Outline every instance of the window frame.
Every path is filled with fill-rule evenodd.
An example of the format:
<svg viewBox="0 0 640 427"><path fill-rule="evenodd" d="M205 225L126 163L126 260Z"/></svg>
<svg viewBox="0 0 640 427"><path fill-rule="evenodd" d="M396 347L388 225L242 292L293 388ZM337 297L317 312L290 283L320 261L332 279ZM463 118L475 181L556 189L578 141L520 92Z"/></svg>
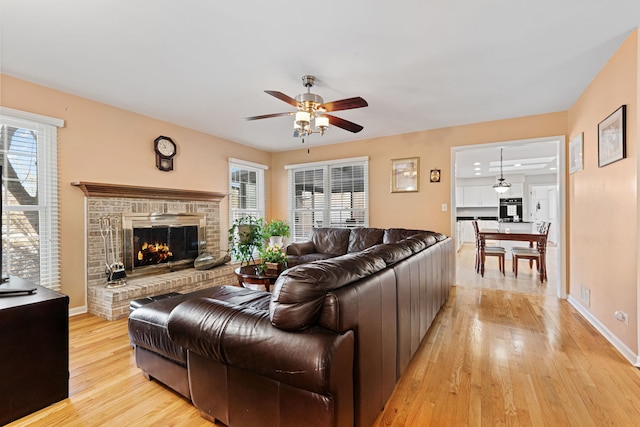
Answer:
<svg viewBox="0 0 640 427"><path fill-rule="evenodd" d="M268 170L268 166L252 162L234 158L229 158L229 209L229 226L231 226L236 218L244 216L251 215L257 218L265 218L266 208L265 170ZM236 168L256 173L256 208L234 208L234 182L240 182L233 179L234 168Z"/></svg>
<svg viewBox="0 0 640 427"><path fill-rule="evenodd" d="M0 106L0 125L33 130L37 133L36 145L37 149L35 158L37 165L37 205L7 205L6 191L2 197L3 203L2 215L3 225L3 265L11 267L11 242L8 228L10 224L9 218L12 212L38 212L38 222L38 277L22 277L25 279L56 291L60 290L60 249L58 199L57 134L59 128L64 126L63 120ZM7 166L8 158L4 155L3 174L3 183L6 183ZM6 272L10 275L20 275L9 267ZM5 150L5 141L1 141L0 149Z"/></svg>
<svg viewBox="0 0 640 427"><path fill-rule="evenodd" d="M289 223L291 227L291 236L293 241L301 241L306 240L311 229L318 226L348 228L369 227L369 157L361 157L300 164L286 165L285 168L288 172L288 201ZM363 167L363 207L353 208L336 207L332 202L334 196L331 190L335 183L331 171L336 168L343 168L350 166L358 166ZM322 187L330 191L322 191L322 201L315 197L315 190L312 194L314 207L296 207L296 196L295 192L296 184L296 173L313 171L322 171ZM357 212L362 217L361 221L355 222L351 225L346 222L349 220L334 222L336 216L342 220L342 213ZM312 219L311 223L300 223L297 219L303 214L307 214L307 218L311 215ZM323 218L329 218L328 223ZM316 216L322 219L317 221ZM319 206L315 207L317 201ZM353 194L353 192L343 192L348 193Z"/></svg>

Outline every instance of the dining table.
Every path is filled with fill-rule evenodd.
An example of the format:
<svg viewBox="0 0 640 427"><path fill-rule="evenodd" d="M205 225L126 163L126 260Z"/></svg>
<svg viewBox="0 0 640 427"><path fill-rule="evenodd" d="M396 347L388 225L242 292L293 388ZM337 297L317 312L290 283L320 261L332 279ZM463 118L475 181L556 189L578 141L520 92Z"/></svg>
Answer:
<svg viewBox="0 0 640 427"><path fill-rule="evenodd" d="M528 242L530 248L536 247L540 254L540 258L538 264L538 273L541 283L547 278L546 269L546 256L547 234L535 232L528 233L500 231L493 229L489 230L481 229L478 234L479 257L480 261L479 269L482 277L484 277L485 257L485 248L487 240L517 241Z"/></svg>

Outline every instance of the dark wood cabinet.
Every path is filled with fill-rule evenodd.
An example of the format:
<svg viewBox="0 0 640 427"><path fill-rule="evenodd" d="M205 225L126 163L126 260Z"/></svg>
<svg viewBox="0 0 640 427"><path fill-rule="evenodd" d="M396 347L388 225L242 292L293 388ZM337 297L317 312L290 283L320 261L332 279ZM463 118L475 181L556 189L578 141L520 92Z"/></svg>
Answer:
<svg viewBox="0 0 640 427"><path fill-rule="evenodd" d="M0 285L4 288L30 286L37 288L36 292L30 295L10 296L0 296L0 425L3 425L68 397L69 387L69 357L68 296L59 293L40 286L32 285L22 279L11 277L10 282Z"/></svg>

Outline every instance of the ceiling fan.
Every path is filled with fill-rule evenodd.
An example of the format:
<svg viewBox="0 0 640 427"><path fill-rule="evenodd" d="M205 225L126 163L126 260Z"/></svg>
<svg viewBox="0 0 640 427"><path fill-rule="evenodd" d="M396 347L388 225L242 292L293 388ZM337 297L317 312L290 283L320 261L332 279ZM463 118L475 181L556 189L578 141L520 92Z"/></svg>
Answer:
<svg viewBox="0 0 640 427"><path fill-rule="evenodd" d="M286 112L247 117L246 120L254 120L284 116L295 116L294 125L294 137L304 137L314 133L320 133L322 136L330 124L354 133L361 131L363 126L335 116L325 113L330 112L366 107L368 104L362 97L354 97L325 103L322 97L311 92L311 88L315 82L315 77L311 75L306 75L302 77L303 85L307 88L307 92L298 95L294 98L292 98L282 92L267 90L265 92L297 108L296 112ZM311 129L311 120L314 120L315 130Z"/></svg>

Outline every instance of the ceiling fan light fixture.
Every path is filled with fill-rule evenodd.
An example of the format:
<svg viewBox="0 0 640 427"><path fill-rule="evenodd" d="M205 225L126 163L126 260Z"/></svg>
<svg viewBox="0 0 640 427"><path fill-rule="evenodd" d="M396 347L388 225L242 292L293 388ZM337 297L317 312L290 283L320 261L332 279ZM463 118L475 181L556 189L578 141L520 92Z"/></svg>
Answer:
<svg viewBox="0 0 640 427"><path fill-rule="evenodd" d="M306 75L302 77L303 85L307 88L307 92L300 94L293 98L279 91L265 90L266 93L296 108L297 112L286 112L247 117L244 120L254 120L285 116L295 115L294 124L294 137L305 137L317 132L323 135L330 125L355 133L359 132L363 130L363 126L357 124L333 115L325 115L325 113L360 108L368 106L368 104L362 97L355 97L343 99L325 103L322 97L311 92L311 88L315 82L315 77L311 75ZM314 120L315 130L311 126L311 120Z"/></svg>
<svg viewBox="0 0 640 427"><path fill-rule="evenodd" d="M329 127L329 118L325 116L318 116L316 117L315 118L315 126L323 132Z"/></svg>
<svg viewBox="0 0 640 427"><path fill-rule="evenodd" d="M295 124L299 125L302 127L309 125L310 121L310 113L306 111L298 111L295 116Z"/></svg>

